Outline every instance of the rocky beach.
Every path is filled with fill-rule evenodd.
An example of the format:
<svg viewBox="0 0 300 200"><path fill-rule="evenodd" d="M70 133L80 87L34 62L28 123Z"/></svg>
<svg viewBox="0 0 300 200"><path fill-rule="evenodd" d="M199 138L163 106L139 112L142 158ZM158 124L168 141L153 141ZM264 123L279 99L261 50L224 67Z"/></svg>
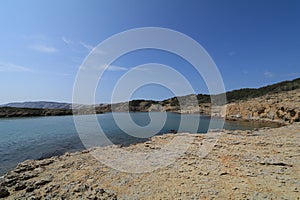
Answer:
<svg viewBox="0 0 300 200"><path fill-rule="evenodd" d="M102 148L109 152L117 148L124 148L128 151L148 152L152 150L161 148L168 143L175 137L194 137L185 153L168 166L146 173L130 173L122 172L106 166L91 155L92 151L101 151L101 148L97 148L42 160L28 161L21 163L13 170L4 175L0 180L1 184L0 194L2 198L13 199L300 199L300 123L295 124L273 129L265 128L252 131L220 131L221 135L207 156L200 159L198 155L204 140L204 135L196 134L169 134L152 137L150 141L126 147L111 146Z"/></svg>

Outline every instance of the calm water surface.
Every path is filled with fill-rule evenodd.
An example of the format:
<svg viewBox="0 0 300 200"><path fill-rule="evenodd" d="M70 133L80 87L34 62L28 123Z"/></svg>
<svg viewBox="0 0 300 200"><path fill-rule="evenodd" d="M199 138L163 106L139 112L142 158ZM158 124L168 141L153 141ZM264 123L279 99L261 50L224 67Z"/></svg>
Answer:
<svg viewBox="0 0 300 200"><path fill-rule="evenodd" d="M72 152L85 149L79 137L75 127L74 121L72 116L56 116L52 117L18 118L4 119L0 119L0 175L16 166L20 162L29 159L39 159L49 157L55 155L60 155L66 152ZM197 132L204 133L207 131L209 123L211 123L211 128L218 129L222 128L221 124L222 120L194 114L188 115L181 115L173 113L167 113L167 119L165 124L160 130L158 134L162 134L170 132L170 130L178 130L180 121L181 120L185 122L180 131L190 132L192 120L200 120L199 126ZM129 145L133 143L141 142L147 140L144 138L139 138L128 135L118 127L111 113L107 113L96 116L106 136L115 144ZM224 125L224 129L233 130L239 129L244 130L264 127L266 124L255 122L226 121ZM140 126L147 126L143 131L151 130L157 128L155 124L148 126L151 120L148 113L131 113L131 117L134 122ZM92 121L92 116L88 115L78 116L88 123ZM100 131L86 126L87 132L93 133L97 133ZM129 130L138 134L139 129L128 127ZM108 145L107 143L99 141L97 146L103 146ZM154 117L160 118L162 113L153 113ZM267 126L277 127L277 124L268 124ZM118 113L120 118L125 113Z"/></svg>

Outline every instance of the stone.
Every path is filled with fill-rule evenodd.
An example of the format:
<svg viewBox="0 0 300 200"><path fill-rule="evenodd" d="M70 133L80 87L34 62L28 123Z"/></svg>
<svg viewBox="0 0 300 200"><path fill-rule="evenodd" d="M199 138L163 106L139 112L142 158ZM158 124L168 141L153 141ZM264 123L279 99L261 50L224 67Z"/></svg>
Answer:
<svg viewBox="0 0 300 200"><path fill-rule="evenodd" d="M16 190L14 191L17 191L22 190L26 188L26 183L20 182L18 183L17 183L14 189Z"/></svg>
<svg viewBox="0 0 300 200"><path fill-rule="evenodd" d="M221 176L230 174L227 172L220 172L219 175Z"/></svg>
<svg viewBox="0 0 300 200"><path fill-rule="evenodd" d="M54 160L48 159L47 160L43 160L39 161L38 165L39 163L39 166L46 166L51 164L55 161Z"/></svg>
<svg viewBox="0 0 300 200"><path fill-rule="evenodd" d="M89 186L85 185L80 185L76 187L73 191L76 193L81 193L87 191L89 188Z"/></svg>
<svg viewBox="0 0 300 200"><path fill-rule="evenodd" d="M42 179L40 180L39 180L35 182L35 186L41 186L51 182L51 179Z"/></svg>
<svg viewBox="0 0 300 200"><path fill-rule="evenodd" d="M37 177L37 174L32 173L29 173L21 175L19 179L22 180L28 180L32 178Z"/></svg>
<svg viewBox="0 0 300 200"><path fill-rule="evenodd" d="M6 190L8 189L3 186L0 186L0 198L4 198L9 196L10 194L8 190Z"/></svg>
<svg viewBox="0 0 300 200"><path fill-rule="evenodd" d="M38 187L35 187L35 186L31 184L32 185L27 186L26 191L27 192L32 192Z"/></svg>

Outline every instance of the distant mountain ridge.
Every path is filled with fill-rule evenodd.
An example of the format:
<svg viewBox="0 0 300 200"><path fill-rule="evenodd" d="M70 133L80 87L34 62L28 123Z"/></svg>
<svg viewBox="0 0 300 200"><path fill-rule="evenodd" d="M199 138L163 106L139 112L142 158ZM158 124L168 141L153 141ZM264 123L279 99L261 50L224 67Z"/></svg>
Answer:
<svg viewBox="0 0 300 200"><path fill-rule="evenodd" d="M29 108L46 109L72 109L72 104L70 103L51 102L45 101L35 101L31 102L31 101L29 102L15 102L2 105L1 107L7 107L24 108Z"/></svg>
<svg viewBox="0 0 300 200"><path fill-rule="evenodd" d="M23 108L42 109L61 109L65 110L72 109L72 105L77 109L85 108L89 108L93 106L91 106L82 104L74 104L74 105L71 103L55 102L47 101L30 101L26 102L14 102L2 105L0 105L0 107L6 107L19 108ZM103 105L101 104L97 104L96 106Z"/></svg>

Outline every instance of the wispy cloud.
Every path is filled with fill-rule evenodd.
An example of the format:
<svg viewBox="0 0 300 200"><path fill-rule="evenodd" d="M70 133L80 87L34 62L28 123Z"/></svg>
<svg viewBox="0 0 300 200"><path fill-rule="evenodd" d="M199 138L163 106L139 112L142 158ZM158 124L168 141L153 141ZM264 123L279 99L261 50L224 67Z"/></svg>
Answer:
<svg viewBox="0 0 300 200"><path fill-rule="evenodd" d="M10 63L8 63L0 62L0 72L31 72L32 70L30 68L23 66Z"/></svg>
<svg viewBox="0 0 300 200"><path fill-rule="evenodd" d="M45 35L39 34L33 34L31 35L25 35L22 37L26 40L30 41L31 45L28 46L28 48L29 48L36 51L44 53L54 53L58 51L56 48L48 44L53 44L54 40L49 37Z"/></svg>
<svg viewBox="0 0 300 200"><path fill-rule="evenodd" d="M129 71L133 70L145 72L152 72L152 68L147 66L148 67L142 66L144 67L138 66L140 67L135 67L131 68L114 65L109 65L108 69L107 67L106 69L107 65L103 65L99 66L95 65L96 66L91 66L89 67L87 66L82 69L87 70L99 70L116 71Z"/></svg>
<svg viewBox="0 0 300 200"><path fill-rule="evenodd" d="M124 67L111 65L111 66L108 67L108 70L111 71L127 71L128 69Z"/></svg>
<svg viewBox="0 0 300 200"><path fill-rule="evenodd" d="M105 69L106 65L101 65L101 66L85 67L82 69L88 70L86 69L92 70L104 70L104 69L110 71L127 71L128 69L128 68L120 66L112 65L111 65L107 68Z"/></svg>
<svg viewBox="0 0 300 200"><path fill-rule="evenodd" d="M150 67L146 67L142 66L144 67L136 67L131 70L135 70L147 72L151 72L151 68Z"/></svg>
<svg viewBox="0 0 300 200"><path fill-rule="evenodd" d="M93 49L93 53L100 54L104 54L106 53L97 49L96 50L94 46L81 41L75 41L70 39L63 36L62 38L61 38L64 43L69 46L73 48L73 50L75 50L74 48L79 47L79 46L84 48L85 49L89 51L92 51Z"/></svg>
<svg viewBox="0 0 300 200"><path fill-rule="evenodd" d="M275 74L269 71L265 71L267 72L264 72L264 76L268 78L271 78L275 76Z"/></svg>
<svg viewBox="0 0 300 200"><path fill-rule="evenodd" d="M111 65L105 70L112 71L127 71L128 69L128 68L120 66L112 65ZM96 69L101 70L105 69L106 65L101 65L103 66L96 67Z"/></svg>
<svg viewBox="0 0 300 200"><path fill-rule="evenodd" d="M32 45L28 47L39 52L48 53L54 53L58 51L56 48L50 46L42 45Z"/></svg>
<svg viewBox="0 0 300 200"><path fill-rule="evenodd" d="M94 47L91 45L87 44L83 42L79 42L80 46L81 45L85 48L90 51L93 50Z"/></svg>
<svg viewBox="0 0 300 200"><path fill-rule="evenodd" d="M71 40L65 37L62 37L63 42L68 45L71 45L75 43Z"/></svg>

